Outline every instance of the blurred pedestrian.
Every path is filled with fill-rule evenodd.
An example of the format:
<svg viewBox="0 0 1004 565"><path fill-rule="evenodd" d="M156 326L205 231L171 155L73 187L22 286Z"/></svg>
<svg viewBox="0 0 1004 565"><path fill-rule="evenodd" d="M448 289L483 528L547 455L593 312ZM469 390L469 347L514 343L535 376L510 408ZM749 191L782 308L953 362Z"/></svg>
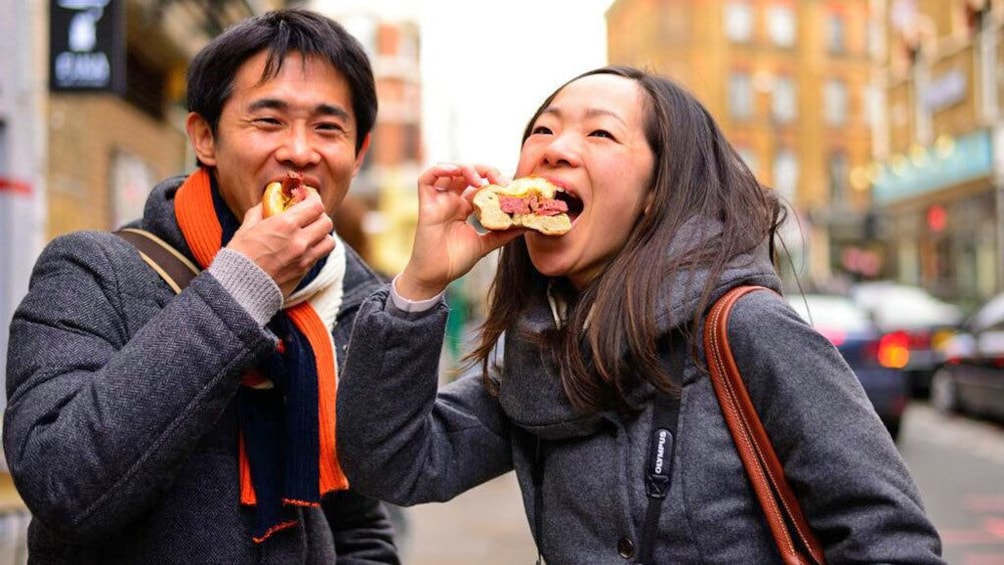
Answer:
<svg viewBox="0 0 1004 565"><path fill-rule="evenodd" d="M28 294L14 315L10 336L4 447L17 488L34 516L29 535L30 561L41 563L399 563L383 505L349 489L334 452L334 407L337 370L359 302L381 282L350 248L333 238L330 215L338 208L368 149L377 108L374 78L364 48L337 23L307 11L288 10L251 18L227 30L196 54L188 73L188 134L200 166L188 176L168 179L152 189L142 219L131 225L153 233L202 270L178 295L125 240L109 233L81 232L54 239L39 258ZM319 193L267 219L263 214L262 189L293 174Z"/></svg>
<svg viewBox="0 0 1004 565"><path fill-rule="evenodd" d="M607 67L570 80L545 101L526 127L516 177L541 176L562 187L573 223L569 233L557 237L519 230L479 234L468 222L473 194L484 182L506 183L498 170L484 166L440 163L419 177L419 219L411 260L393 283L364 302L358 316L338 400L338 441L344 467L356 488L402 505L446 500L515 468L536 545L549 565L633 562L647 550L655 563L766 563L779 561L779 553L745 473L708 378L700 339L707 306L734 286L752 284L781 288L769 252L781 218L776 195L760 186L699 101L667 79L626 67ZM759 292L742 297L733 311L727 334L753 400L807 518L831 563L940 563L940 539L925 514L915 484L860 385L834 347L773 293ZM447 314L442 291L491 250L503 246L488 313L474 357L481 369L436 391L436 367ZM679 417L669 489L649 547L642 546L649 505L645 480L656 401L679 398ZM498 373L493 372L495 350L500 348Z"/></svg>

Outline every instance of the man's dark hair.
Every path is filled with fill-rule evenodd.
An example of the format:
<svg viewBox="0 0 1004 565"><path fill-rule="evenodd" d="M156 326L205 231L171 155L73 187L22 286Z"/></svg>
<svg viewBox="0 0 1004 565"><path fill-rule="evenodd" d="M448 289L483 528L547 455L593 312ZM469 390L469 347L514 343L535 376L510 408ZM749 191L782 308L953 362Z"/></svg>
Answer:
<svg viewBox="0 0 1004 565"><path fill-rule="evenodd" d="M351 91L353 111L357 127L356 152L360 150L366 136L373 128L377 111L377 96L371 64L361 44L335 21L309 11L292 9L269 12L263 15L247 19L231 27L212 41L195 56L188 70L188 110L199 114L207 121L215 136L223 107L233 92L234 80L239 68L250 58L265 50L268 54L261 81L265 82L277 76L287 55L295 53L304 57L316 56L326 60L345 76Z"/></svg>

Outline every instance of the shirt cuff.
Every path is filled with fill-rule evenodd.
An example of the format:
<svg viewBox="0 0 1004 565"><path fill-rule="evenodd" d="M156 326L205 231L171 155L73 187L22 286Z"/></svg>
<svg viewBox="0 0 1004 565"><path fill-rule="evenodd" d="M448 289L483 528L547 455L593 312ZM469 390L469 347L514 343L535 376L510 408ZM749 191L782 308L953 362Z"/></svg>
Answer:
<svg viewBox="0 0 1004 565"><path fill-rule="evenodd" d="M396 275L392 281L390 287L390 298L395 308L404 313L417 313L424 312L432 308L441 301L445 294L445 290L434 297L428 299L417 301L410 300L399 295L396 289L396 283L400 275Z"/></svg>
<svg viewBox="0 0 1004 565"><path fill-rule="evenodd" d="M282 306L283 299L281 290L268 274L250 259L241 253L224 247L218 253L207 270L223 287L263 328Z"/></svg>

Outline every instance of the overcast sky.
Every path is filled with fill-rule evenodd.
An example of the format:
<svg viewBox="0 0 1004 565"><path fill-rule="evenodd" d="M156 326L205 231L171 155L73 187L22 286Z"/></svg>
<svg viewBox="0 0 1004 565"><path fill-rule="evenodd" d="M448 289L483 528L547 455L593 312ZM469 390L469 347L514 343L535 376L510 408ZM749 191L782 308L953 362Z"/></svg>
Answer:
<svg viewBox="0 0 1004 565"><path fill-rule="evenodd" d="M512 174L518 158L520 136L527 121L546 96L573 76L606 63L606 29L604 15L612 0L425 0L421 14L424 123L427 159L431 162L450 160L479 161L497 166L506 174Z"/></svg>
<svg viewBox="0 0 1004 565"><path fill-rule="evenodd" d="M312 0L310 7L341 19L352 32L351 13L373 13L385 18L417 21L421 28L421 55L423 119L427 164L442 161L475 161L496 166L511 176L517 163L521 131L539 104L556 88L579 73L606 64L606 29L604 13L614 0Z"/></svg>

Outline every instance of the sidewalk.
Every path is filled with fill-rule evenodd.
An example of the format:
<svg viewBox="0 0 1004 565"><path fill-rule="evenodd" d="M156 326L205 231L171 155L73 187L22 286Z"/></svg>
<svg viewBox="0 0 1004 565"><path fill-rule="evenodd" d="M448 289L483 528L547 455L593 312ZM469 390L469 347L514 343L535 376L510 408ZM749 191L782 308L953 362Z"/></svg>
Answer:
<svg viewBox="0 0 1004 565"><path fill-rule="evenodd" d="M402 560L405 565L494 565L533 564L536 559L536 552L525 515L515 475L509 473L443 504L425 504L406 509L411 535Z"/></svg>

